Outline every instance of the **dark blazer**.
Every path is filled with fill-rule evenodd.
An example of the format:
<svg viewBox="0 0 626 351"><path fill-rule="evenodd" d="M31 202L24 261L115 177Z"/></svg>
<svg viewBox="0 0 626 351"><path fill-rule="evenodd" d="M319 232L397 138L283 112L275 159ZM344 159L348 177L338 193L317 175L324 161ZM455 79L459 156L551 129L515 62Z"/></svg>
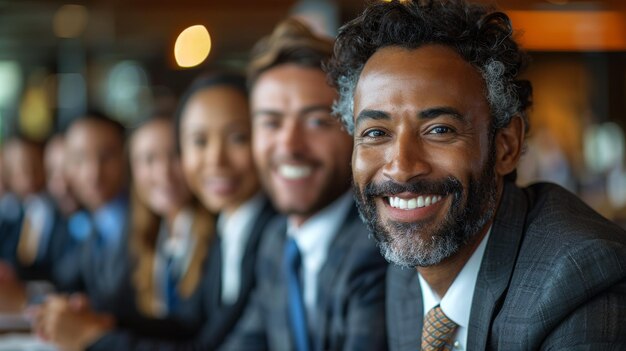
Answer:
<svg viewBox="0 0 626 351"><path fill-rule="evenodd" d="M477 279L468 329L467 350L626 350L626 233L616 225L601 217L575 196L555 185L542 183L521 190L512 184L506 184L502 200L496 215ZM393 267L389 269L387 285L387 310L389 345L393 351L420 350L423 313L421 291L416 270Z"/></svg>
<svg viewBox="0 0 626 351"><path fill-rule="evenodd" d="M21 209L19 215L15 218L0 218L0 260L13 266L15 266L17 261L16 253L19 240L22 217Z"/></svg>
<svg viewBox="0 0 626 351"><path fill-rule="evenodd" d="M164 351L187 350L213 350L217 348L232 330L244 311L256 282L254 273L258 250L262 235L267 225L276 213L270 203L266 201L260 213L253 223L252 230L246 247L241 269L241 285L238 300L232 305L223 305L221 301L221 281L222 261L218 237L212 246L208 258L205 263L205 269L200 288L187 300L175 316L160 320L147 318L124 321L124 328L120 328L107 334L90 346L88 350L160 350ZM190 334L190 328L193 324L202 326Z"/></svg>
<svg viewBox="0 0 626 351"><path fill-rule="evenodd" d="M89 298L92 308L98 311L107 312L122 316L134 311L134 301L130 299L127 286L130 279L130 268L131 264L128 243L128 227L129 213L126 211L121 226L121 235L115 249L104 252L100 248L100 238L93 226L90 233L84 241L77 243L75 247L65 253L61 259L55 264L53 273L57 287L60 291L69 293L78 292L85 293Z"/></svg>
<svg viewBox="0 0 626 351"><path fill-rule="evenodd" d="M319 316L317 324L309 327L314 350L386 350L384 291L384 282L387 263L381 256L373 240L368 237L367 229L361 221L355 206L353 206L330 246L327 259L320 272L318 292ZM281 217L271 226L264 239L259 259L257 275L258 285L244 317L225 345L224 349L236 351L251 350L295 350L288 322L286 285L281 270L283 248L286 241L287 221L285 217Z"/></svg>
<svg viewBox="0 0 626 351"><path fill-rule="evenodd" d="M58 281L56 277L57 271L56 265L63 260L65 255L74 250L75 243L69 233L67 219L59 212L58 208L51 203L53 209L52 224L49 240L42 257L31 265L24 265L18 260L15 262L19 277L23 280L45 280L50 282L56 286Z"/></svg>

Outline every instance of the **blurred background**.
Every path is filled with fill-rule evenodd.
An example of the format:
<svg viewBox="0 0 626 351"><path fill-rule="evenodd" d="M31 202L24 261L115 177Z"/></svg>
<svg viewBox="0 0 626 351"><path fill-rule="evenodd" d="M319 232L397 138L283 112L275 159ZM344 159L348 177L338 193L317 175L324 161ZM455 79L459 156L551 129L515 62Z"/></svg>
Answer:
<svg viewBox="0 0 626 351"><path fill-rule="evenodd" d="M129 126L156 110L174 110L180 92L198 72L212 68L243 70L251 45L262 36L269 34L275 24L286 16L295 15L305 19L321 33L334 37L339 25L356 16L366 4L360 0L101 0L71 2L52 0L0 0L0 137L4 138L17 131L34 139L43 140L89 108L98 108ZM541 179L554 181L579 194L595 209L624 225L626 221L626 182L624 129L626 125L626 0L589 1L567 0L500 0L483 2L495 4L511 16L521 43L531 54L533 61L526 75L534 84L535 96L531 117L532 129L526 154L519 170L519 182L524 184Z"/></svg>

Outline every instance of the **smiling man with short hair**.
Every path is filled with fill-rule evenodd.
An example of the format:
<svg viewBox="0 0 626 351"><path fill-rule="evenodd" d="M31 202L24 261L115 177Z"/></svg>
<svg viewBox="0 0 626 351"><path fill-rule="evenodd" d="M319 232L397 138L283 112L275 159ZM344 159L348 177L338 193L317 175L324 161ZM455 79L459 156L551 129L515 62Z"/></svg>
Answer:
<svg viewBox="0 0 626 351"><path fill-rule="evenodd" d="M283 214L264 234L257 265L257 285L245 314L227 345L228 350L363 350L386 351L386 337L384 325L384 282L387 263L378 253L374 241L367 237L367 230L360 219L350 190L352 139L330 112L338 93L329 84L321 66L332 54L332 41L314 35L305 25L289 18L278 25L271 36L261 40L253 50L248 75L251 92L251 107L253 122L253 151L263 185L277 210Z"/></svg>

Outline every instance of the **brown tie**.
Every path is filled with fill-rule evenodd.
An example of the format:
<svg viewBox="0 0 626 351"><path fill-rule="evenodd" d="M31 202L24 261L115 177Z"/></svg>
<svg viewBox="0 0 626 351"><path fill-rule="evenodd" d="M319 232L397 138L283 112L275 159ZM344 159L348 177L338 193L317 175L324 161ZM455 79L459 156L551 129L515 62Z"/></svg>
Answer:
<svg viewBox="0 0 626 351"><path fill-rule="evenodd" d="M450 340L454 333L457 327L457 324L449 319L443 312L440 306L438 305L430 310L424 317L424 322L422 334L422 340L421 347L422 351L434 351L451 350Z"/></svg>

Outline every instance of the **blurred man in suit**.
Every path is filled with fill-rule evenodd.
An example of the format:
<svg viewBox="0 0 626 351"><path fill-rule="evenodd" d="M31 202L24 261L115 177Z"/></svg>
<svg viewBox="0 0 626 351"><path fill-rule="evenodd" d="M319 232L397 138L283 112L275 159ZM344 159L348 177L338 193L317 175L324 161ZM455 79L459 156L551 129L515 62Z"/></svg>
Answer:
<svg viewBox="0 0 626 351"><path fill-rule="evenodd" d="M257 263L257 287L247 311L225 348L232 350L385 350L384 305L384 282L386 263L378 254L374 242L367 237L366 228L359 219L349 187L350 177L351 138L331 114L331 105L338 94L328 83L320 65L332 54L332 42L314 35L308 28L295 20L286 20L277 26L272 35L262 40L254 47L248 73L253 123L253 151L263 184L276 208L285 215L266 232Z"/></svg>
<svg viewBox="0 0 626 351"><path fill-rule="evenodd" d="M514 184L515 173L528 127L527 110L531 101L531 86L519 78L526 57L512 38L512 26L506 14L460 0L374 2L364 13L341 29L328 72L342 93L336 107L354 138L353 173L359 209L387 259L394 263L387 276L387 330L391 350L453 350L626 349L626 245L626 234L561 187L544 183L521 189Z"/></svg>
<svg viewBox="0 0 626 351"><path fill-rule="evenodd" d="M21 279L29 276L19 269L24 266L32 266L36 261L41 263L48 245L50 218L52 208L47 200L43 195L45 188L45 177L43 167L43 148L41 144L20 135L13 135L3 144L3 168L8 192L4 194L0 202L0 287L0 310L16 312L21 310L27 302L26 288Z"/></svg>
<svg viewBox="0 0 626 351"><path fill-rule="evenodd" d="M128 216L127 172L127 162L125 152L125 128L118 122L96 112L90 113L73 121L67 130L65 139L66 165L70 189L84 209L71 216L69 220L69 231L72 239L81 243L76 253L77 257L65 257L59 267L58 282L60 290L85 292L96 310L119 310L123 312L124 307L119 304L118 286L125 278L128 263L126 258L127 251L126 228Z"/></svg>
<svg viewBox="0 0 626 351"><path fill-rule="evenodd" d="M2 219L0 223L0 237L2 238L0 247L0 258L12 265L18 264L17 249L25 213L26 212L33 213L33 211L26 211L27 206L37 210L37 214L41 214L41 196L45 189L45 177L43 163L43 145L22 136L15 135L9 138L5 143L3 147L4 174L9 192L4 197L1 206L2 210ZM33 260L36 253L38 240L33 240L28 250L28 256ZM32 231L41 234L43 227ZM39 222L43 222L40 217Z"/></svg>

